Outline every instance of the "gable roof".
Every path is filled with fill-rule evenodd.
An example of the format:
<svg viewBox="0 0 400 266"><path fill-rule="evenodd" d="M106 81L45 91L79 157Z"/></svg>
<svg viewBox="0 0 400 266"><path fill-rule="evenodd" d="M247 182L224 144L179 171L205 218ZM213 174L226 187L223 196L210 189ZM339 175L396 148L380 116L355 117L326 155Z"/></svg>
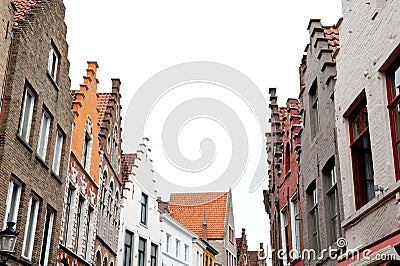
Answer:
<svg viewBox="0 0 400 266"><path fill-rule="evenodd" d="M332 51L332 57L333 61L336 61L336 49L340 47L339 36L339 30L337 26L325 26L324 29L324 33L325 37L328 39L328 46Z"/></svg>
<svg viewBox="0 0 400 266"><path fill-rule="evenodd" d="M98 111L98 124L101 125L105 116L105 112L107 108L111 94L109 93L97 93L98 101L97 105Z"/></svg>
<svg viewBox="0 0 400 266"><path fill-rule="evenodd" d="M23 19L25 16L25 14L31 11L31 6L35 5L38 3L34 0L15 0L11 2L14 4L16 10L14 14L14 23L13 21L14 26L18 26L18 20Z"/></svg>
<svg viewBox="0 0 400 266"><path fill-rule="evenodd" d="M171 193L168 208L172 217L180 223L196 234L200 236L202 235L202 227L204 220L204 213L206 214L207 232L207 238L214 239L220 239L224 238L225 220L227 209L227 196L228 192L206 192L202 193Z"/></svg>

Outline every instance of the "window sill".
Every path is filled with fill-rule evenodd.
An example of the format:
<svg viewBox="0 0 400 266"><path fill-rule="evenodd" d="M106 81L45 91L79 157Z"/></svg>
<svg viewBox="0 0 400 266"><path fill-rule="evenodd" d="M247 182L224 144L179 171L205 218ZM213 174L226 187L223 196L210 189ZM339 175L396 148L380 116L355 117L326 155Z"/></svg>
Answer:
<svg viewBox="0 0 400 266"><path fill-rule="evenodd" d="M58 91L60 90L56 82L48 71L47 69L46 72L46 73L51 82L57 91Z"/></svg>
<svg viewBox="0 0 400 266"><path fill-rule="evenodd" d="M392 197L396 197L395 194L399 192L400 192L400 181L398 181L395 183L386 190L383 192L378 194L370 201L357 210L356 210L346 219L342 221L342 226L345 230L355 224L361 219L366 216L370 212L380 207L384 201L388 200Z"/></svg>
<svg viewBox="0 0 400 266"><path fill-rule="evenodd" d="M148 226L147 225L140 222L140 225L145 228L148 229Z"/></svg>
<svg viewBox="0 0 400 266"><path fill-rule="evenodd" d="M21 261L22 265L32 266L36 265L38 264L36 264L29 259L22 256L21 255L20 263Z"/></svg>
<svg viewBox="0 0 400 266"><path fill-rule="evenodd" d="M49 170L49 166L47 164L40 156L39 154L38 156L37 152L35 156L36 158L43 166L46 170Z"/></svg>
<svg viewBox="0 0 400 266"><path fill-rule="evenodd" d="M19 141L28 149L31 154L33 151L32 147L18 134L16 136Z"/></svg>
<svg viewBox="0 0 400 266"><path fill-rule="evenodd" d="M57 181L61 184L62 184L62 180L61 177L52 170L51 169L51 174L56 180Z"/></svg>

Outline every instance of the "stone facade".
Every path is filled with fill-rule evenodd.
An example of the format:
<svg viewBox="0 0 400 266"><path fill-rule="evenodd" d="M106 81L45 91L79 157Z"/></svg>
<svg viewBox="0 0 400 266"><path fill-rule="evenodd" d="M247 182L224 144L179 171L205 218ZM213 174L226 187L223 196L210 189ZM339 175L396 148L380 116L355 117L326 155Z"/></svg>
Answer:
<svg viewBox="0 0 400 266"><path fill-rule="evenodd" d="M269 189L265 196L265 201L267 212L269 212L271 224L271 239L273 263L277 265L287 265L291 263L298 265L304 265L300 255L303 246L302 227L300 223L301 219L301 205L299 185L299 156L301 149L300 133L301 127L301 119L298 99L288 99L285 107L278 108L277 102L276 89L271 87L270 91L271 125L271 132L267 134L267 144L268 162L270 166L269 177Z"/></svg>
<svg viewBox="0 0 400 266"><path fill-rule="evenodd" d="M13 1L16 8L13 30L14 36L11 47L12 51L9 61L0 130L0 184L0 216L3 222L9 219L16 222L15 229L20 233L16 240L15 255L7 263L13 265L55 265L57 260L58 234L62 215L65 178L67 174L72 120L68 55L68 46L66 40L66 26L64 22L65 7L62 1ZM54 64L50 64L49 52L54 51L52 60ZM6 46L10 44L8 39Z"/></svg>
<svg viewBox="0 0 400 266"><path fill-rule="evenodd" d="M301 134L302 147L300 158L300 178L301 190L300 197L303 205L302 215L305 249L315 250L316 256L308 256L305 260L308 265L336 265L336 261L329 260L328 253L319 257L321 250L331 247L336 248L336 240L343 235L340 225L343 214L343 210L339 161L337 146L335 120L334 93L336 78L336 55L339 45L339 24L329 27L323 26L319 20L311 20L308 26L310 41L305 50L307 54L303 57L300 69L300 99L302 110L303 128Z"/></svg>
<svg viewBox="0 0 400 266"><path fill-rule="evenodd" d="M393 119L392 114L396 117L397 111L392 112L390 102L392 91L387 87L392 85L389 74L399 66L400 42L400 17L398 13L400 2L375 0L367 4L356 1L342 1L343 11L343 22L340 27L341 37L341 47L337 59L337 80L334 92L340 168L342 182L344 215L342 223L349 249L356 249L362 250L368 247L373 251L377 251L379 245L384 246L389 240L391 246L398 247L399 241L400 211L399 207L400 191L399 175L397 173L398 157L395 152L396 132L394 126L398 123L398 119ZM370 145L365 149L369 151L373 173L373 179L370 194L371 198L360 202L356 200L364 194L365 190L355 191L358 181L355 177L360 176L359 167L355 166L354 153L350 144L352 140L349 128L353 114L357 107L362 105L363 100L367 129L364 129L364 136L369 134ZM347 265L352 261L345 261L340 265Z"/></svg>

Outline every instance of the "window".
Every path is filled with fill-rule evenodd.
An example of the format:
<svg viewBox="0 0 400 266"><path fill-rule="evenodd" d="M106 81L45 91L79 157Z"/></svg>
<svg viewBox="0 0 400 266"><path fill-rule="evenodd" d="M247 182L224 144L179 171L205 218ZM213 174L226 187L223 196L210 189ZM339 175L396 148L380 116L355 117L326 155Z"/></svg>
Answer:
<svg viewBox="0 0 400 266"><path fill-rule="evenodd" d="M36 228L37 219L39 208L39 200L36 196L32 195L31 195L28 207L28 213L27 220L25 228L25 232L23 245L22 254L23 257L30 260L32 255L34 241Z"/></svg>
<svg viewBox="0 0 400 266"><path fill-rule="evenodd" d="M148 196L143 193L142 192L141 203L141 220L140 220L142 224L146 225L147 221L147 202Z"/></svg>
<svg viewBox="0 0 400 266"><path fill-rule="evenodd" d="M84 201L82 198L79 198L79 200L76 218L76 224L75 241L75 245L74 249L76 253L78 253L78 249L80 240L80 234L82 215L82 209Z"/></svg>
<svg viewBox="0 0 400 266"><path fill-rule="evenodd" d="M396 178L398 181L400 178L400 65L398 61L394 68L393 67L388 71L387 75L387 79L388 99L389 104L388 104L390 120L393 150L395 166Z"/></svg>
<svg viewBox="0 0 400 266"><path fill-rule="evenodd" d="M288 142L286 143L285 158L285 173L287 174L291 168L291 154L290 143Z"/></svg>
<svg viewBox="0 0 400 266"><path fill-rule="evenodd" d="M331 236L331 241L332 243L336 242L340 235L340 220L338 196L338 192L336 174L334 161L333 157L328 163L328 164L323 170L327 185L327 193L329 208L329 228Z"/></svg>
<svg viewBox="0 0 400 266"><path fill-rule="evenodd" d="M229 240L232 244L234 240L234 231L230 225L229 228Z"/></svg>
<svg viewBox="0 0 400 266"><path fill-rule="evenodd" d="M167 239L166 244L166 252L169 252L170 251L171 241L171 235L167 234L166 235Z"/></svg>
<svg viewBox="0 0 400 266"><path fill-rule="evenodd" d="M320 128L319 118L318 107L318 91L317 80L315 80L310 90L310 99L311 107L310 112L311 116L310 123L311 121L312 136L314 137L316 135Z"/></svg>
<svg viewBox="0 0 400 266"><path fill-rule="evenodd" d="M133 233L129 231L126 231L125 233L124 252L123 266L131 266L132 264L132 253L133 237Z"/></svg>
<svg viewBox="0 0 400 266"><path fill-rule="evenodd" d="M7 222L10 221L16 223L17 221L18 212L21 194L22 185L18 181L13 178L12 178L9 184L8 189L8 194L6 202L5 217L4 216L3 231L7 226Z"/></svg>
<svg viewBox="0 0 400 266"><path fill-rule="evenodd" d="M157 245L156 245L153 243L151 243L151 251L150 266L156 266L157 264Z"/></svg>
<svg viewBox="0 0 400 266"><path fill-rule="evenodd" d="M282 247L284 250L285 251L283 259L283 265L288 265L289 263L289 250L290 252L289 245L289 240L288 221L288 215L287 206L285 206L281 211L281 221L282 241Z"/></svg>
<svg viewBox="0 0 400 266"><path fill-rule="evenodd" d="M48 261L50 248L52 231L54 218L54 211L50 209L47 209L44 231L43 235L41 253L40 262L40 266L46 266L48 265Z"/></svg>
<svg viewBox="0 0 400 266"><path fill-rule="evenodd" d="M27 143L29 143L30 131L31 127L33 110L34 106L35 97L31 91L26 87L24 97L21 115L18 135Z"/></svg>
<svg viewBox="0 0 400 266"><path fill-rule="evenodd" d="M61 160L62 149L63 143L63 134L59 131L57 131L56 138L54 153L53 158L52 171L57 175L59 175L60 164Z"/></svg>
<svg viewBox="0 0 400 266"><path fill-rule="evenodd" d="M176 250L175 254L178 259L180 256L180 240L176 239Z"/></svg>
<svg viewBox="0 0 400 266"><path fill-rule="evenodd" d="M55 82L56 80L58 68L59 57L58 53L53 45L52 45L50 49L49 55L48 66L48 72L53 79Z"/></svg>
<svg viewBox="0 0 400 266"><path fill-rule="evenodd" d="M320 251L319 226L318 206L318 202L316 186L315 180L310 186L307 191L309 204L309 210L310 224L311 242L315 251L318 253Z"/></svg>
<svg viewBox="0 0 400 266"><path fill-rule="evenodd" d="M71 188L68 188L67 201L66 205L65 220L65 228L64 230L63 243L65 247L67 244L68 233L69 227L69 222L72 199L73 191Z"/></svg>
<svg viewBox="0 0 400 266"><path fill-rule="evenodd" d="M184 256L185 262L189 261L188 260L189 252L189 247L186 243L184 246L184 253L185 251Z"/></svg>
<svg viewBox="0 0 400 266"><path fill-rule="evenodd" d="M146 246L146 240L140 237L139 240L138 257L138 266L144 266L145 264Z"/></svg>
<svg viewBox="0 0 400 266"><path fill-rule="evenodd" d="M366 104L366 100L364 97L349 117L350 135L350 144L352 157L353 175L355 192L356 208L358 209L375 197L374 185L373 168L372 156L368 123L368 114Z"/></svg>
<svg viewBox="0 0 400 266"><path fill-rule="evenodd" d="M82 158L82 165L87 171L89 168L89 162L91 146L91 139L90 135L86 132L85 133L84 142Z"/></svg>
<svg viewBox="0 0 400 266"><path fill-rule="evenodd" d="M115 126L113 132L112 147L111 162L114 169L116 168L117 157L118 149L118 144L117 140L118 134L117 126Z"/></svg>
<svg viewBox="0 0 400 266"><path fill-rule="evenodd" d="M291 200L291 227L292 241L293 259L296 259L300 257L300 219L298 205L298 198L297 193Z"/></svg>
<svg viewBox="0 0 400 266"><path fill-rule="evenodd" d="M90 226L93 215L93 208L92 210L89 206L88 208L86 224L86 234L85 249L84 258L86 259L89 255L90 249L88 248L90 245L91 238L90 235Z"/></svg>
<svg viewBox="0 0 400 266"><path fill-rule="evenodd" d="M40 157L44 160L45 160L47 147L48 142L48 138L50 126L50 121L51 119L47 112L43 110L42 115L40 130L38 143L37 152Z"/></svg>

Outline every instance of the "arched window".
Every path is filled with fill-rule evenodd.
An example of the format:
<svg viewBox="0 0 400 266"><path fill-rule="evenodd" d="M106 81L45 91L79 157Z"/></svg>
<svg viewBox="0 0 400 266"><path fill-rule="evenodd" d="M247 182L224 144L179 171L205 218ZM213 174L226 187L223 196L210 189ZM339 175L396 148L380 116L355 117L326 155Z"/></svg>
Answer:
<svg viewBox="0 0 400 266"><path fill-rule="evenodd" d="M101 266L101 256L100 251L97 251L96 256L95 265L97 266Z"/></svg>
<svg viewBox="0 0 400 266"><path fill-rule="evenodd" d="M115 170L116 167L117 160L118 148L118 130L117 126L115 126L113 131L112 148L111 163Z"/></svg>

